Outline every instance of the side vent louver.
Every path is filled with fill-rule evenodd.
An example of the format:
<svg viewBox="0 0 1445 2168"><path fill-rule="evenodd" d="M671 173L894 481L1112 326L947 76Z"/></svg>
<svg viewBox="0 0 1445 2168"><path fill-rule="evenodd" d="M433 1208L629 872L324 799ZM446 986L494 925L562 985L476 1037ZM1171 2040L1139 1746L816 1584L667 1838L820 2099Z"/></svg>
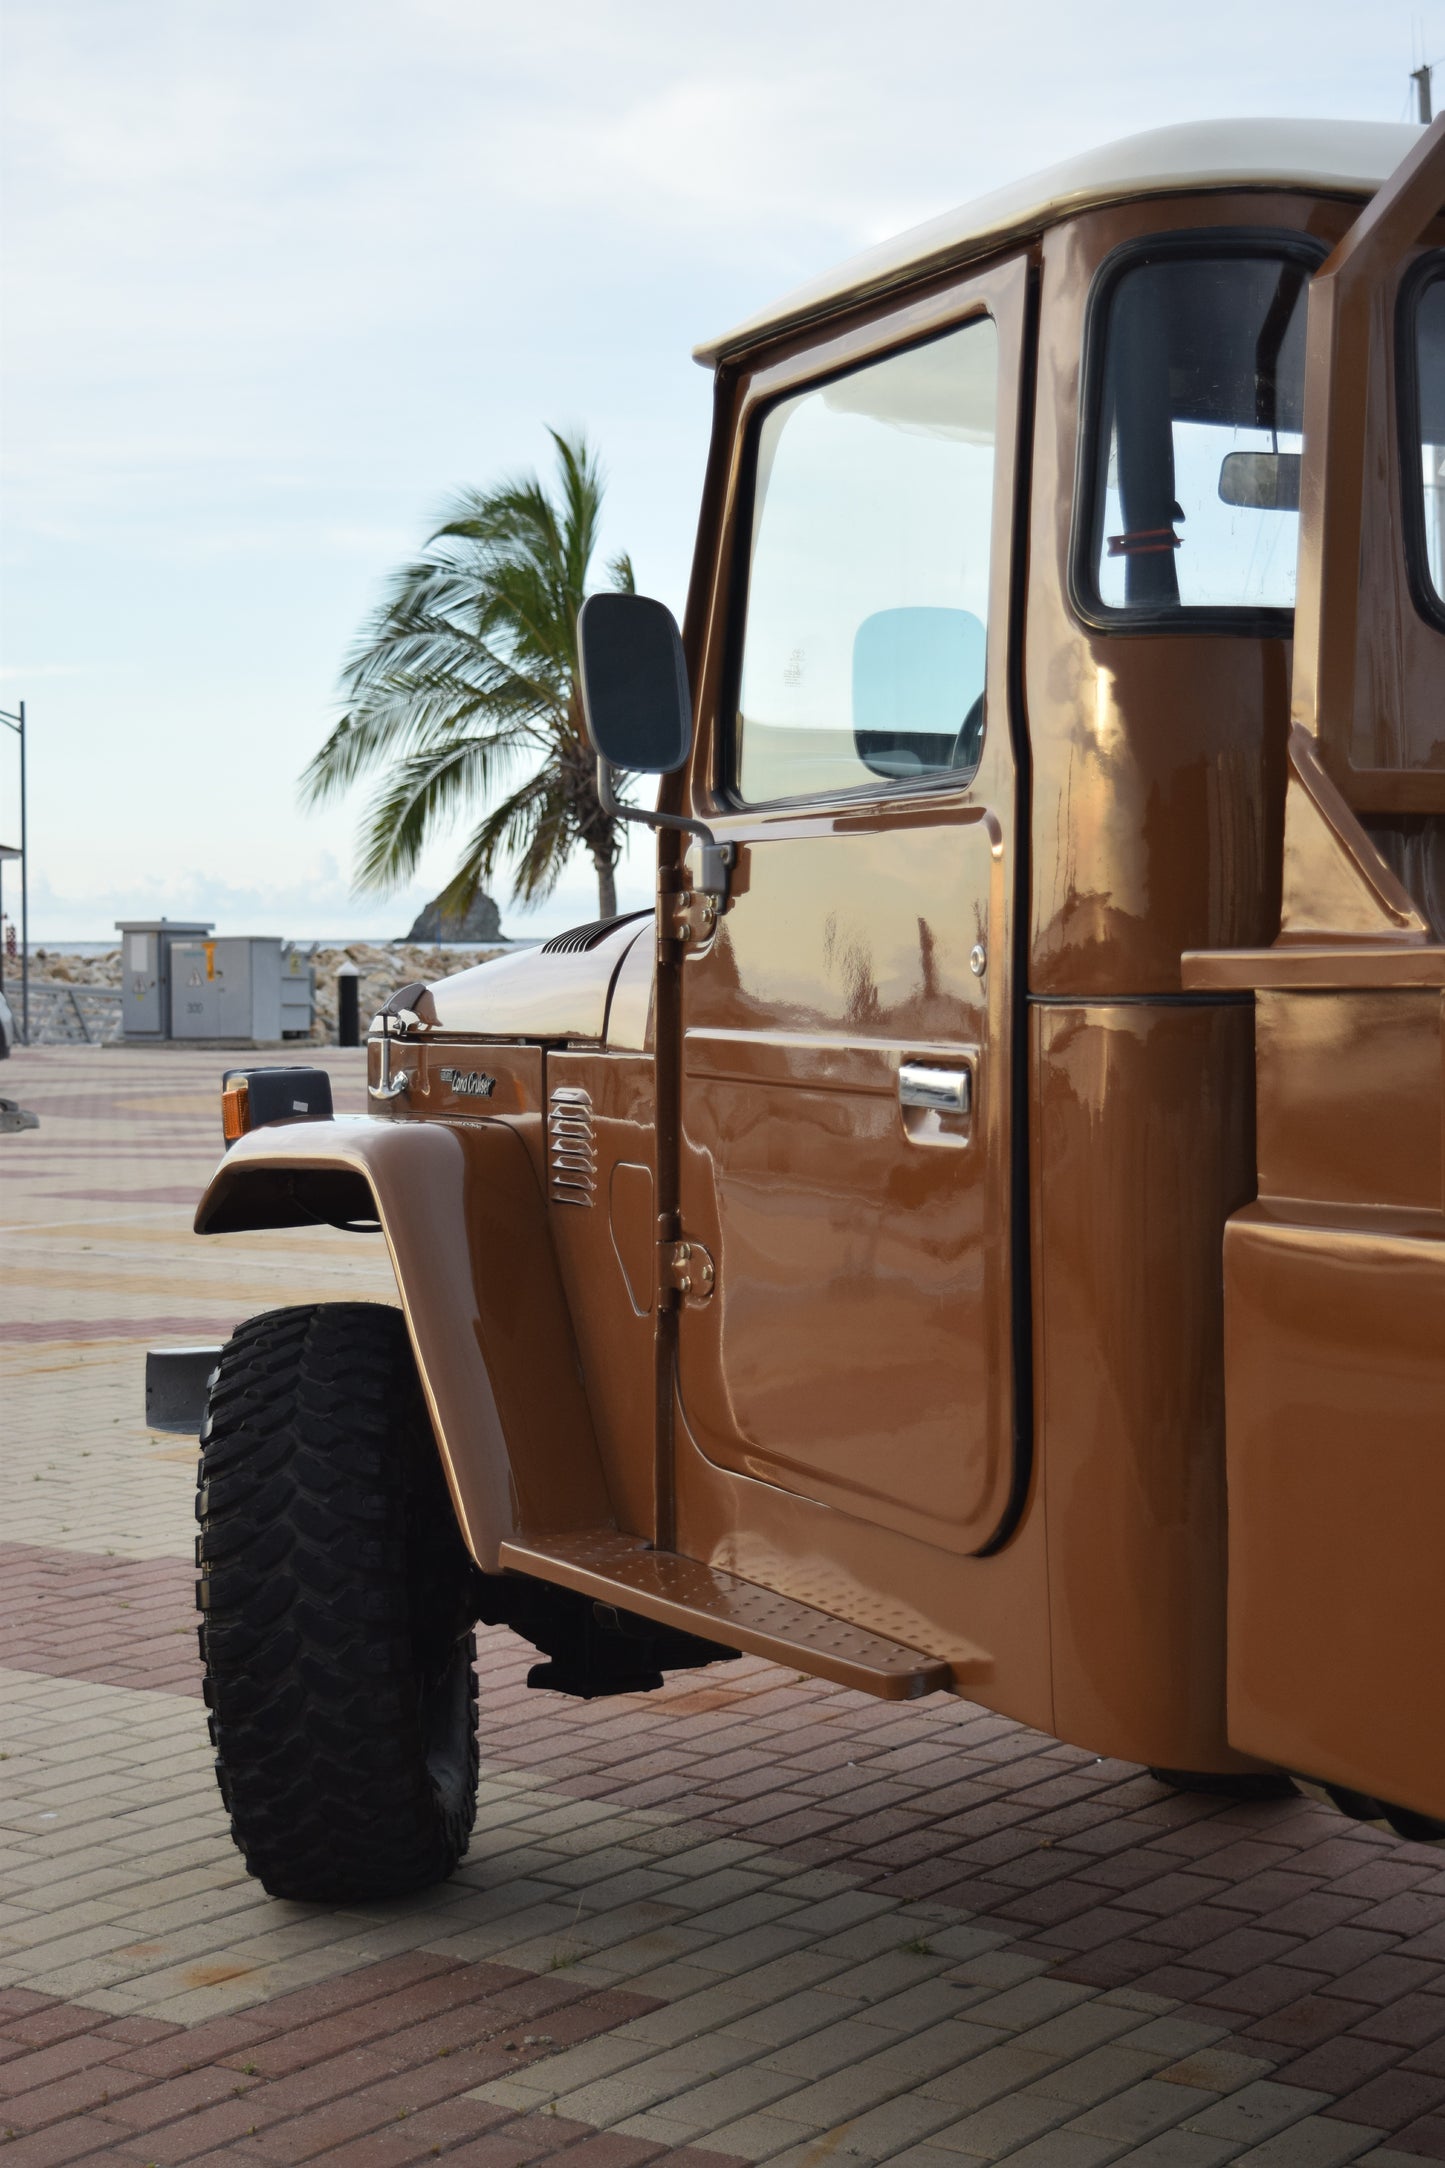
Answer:
<svg viewBox="0 0 1445 2168"><path fill-rule="evenodd" d="M596 1159L591 1098L584 1088L560 1086L550 1093L548 1120L548 1159L550 1192L553 1202L587 1206L593 1206L596 1186Z"/></svg>
<svg viewBox="0 0 1445 2168"><path fill-rule="evenodd" d="M549 938L540 946L543 955L584 953L597 946L619 927L643 917L652 916L652 907L642 910L636 910L589 922Z"/></svg>

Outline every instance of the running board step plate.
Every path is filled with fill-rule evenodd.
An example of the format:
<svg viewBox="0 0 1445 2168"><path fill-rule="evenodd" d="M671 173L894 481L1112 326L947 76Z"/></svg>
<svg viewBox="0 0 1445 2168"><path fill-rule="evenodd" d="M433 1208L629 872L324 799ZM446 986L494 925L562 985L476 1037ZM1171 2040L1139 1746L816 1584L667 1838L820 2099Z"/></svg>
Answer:
<svg viewBox="0 0 1445 2168"><path fill-rule="evenodd" d="M902 1701L953 1687L960 1672L981 1676L990 1666L982 1652L974 1652L977 1662L951 1663L852 1624L816 1608L679 1555L651 1550L641 1539L609 1530L591 1530L502 1543L499 1559L502 1568L570 1588L596 1600L880 1698Z"/></svg>

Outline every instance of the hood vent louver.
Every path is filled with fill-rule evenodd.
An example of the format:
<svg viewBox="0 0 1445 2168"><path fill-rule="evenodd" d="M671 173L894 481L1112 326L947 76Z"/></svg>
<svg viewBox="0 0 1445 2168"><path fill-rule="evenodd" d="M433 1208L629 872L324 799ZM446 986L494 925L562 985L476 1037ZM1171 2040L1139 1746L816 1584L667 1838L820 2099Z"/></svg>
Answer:
<svg viewBox="0 0 1445 2168"><path fill-rule="evenodd" d="M542 954L572 954L585 952L597 946L616 928L628 922L653 915L650 908L615 915L584 924L552 937L543 943L541 949Z"/></svg>
<svg viewBox="0 0 1445 2168"><path fill-rule="evenodd" d="M592 1102L585 1088L560 1086L550 1093L547 1124L549 1188L552 1202L592 1207L596 1198L596 1162Z"/></svg>

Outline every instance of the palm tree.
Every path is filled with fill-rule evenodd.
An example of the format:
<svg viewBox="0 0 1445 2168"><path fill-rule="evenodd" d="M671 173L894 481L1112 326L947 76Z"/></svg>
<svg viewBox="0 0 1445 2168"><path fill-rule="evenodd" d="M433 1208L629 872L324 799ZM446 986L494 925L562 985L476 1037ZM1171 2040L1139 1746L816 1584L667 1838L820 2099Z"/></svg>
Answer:
<svg viewBox="0 0 1445 2168"><path fill-rule="evenodd" d="M576 624L597 539L605 481L585 438L552 431L559 475L554 497L533 474L458 496L417 560L401 568L347 663L341 680L348 710L302 775L303 803L316 804L342 795L365 771L386 771L363 820L357 878L361 887L385 891L411 874L432 831L473 803L486 808L440 901L445 912L463 913L504 856L514 859L513 894L527 902L547 897L576 846L585 847L596 869L600 916L614 915L621 823L598 803L595 760L584 729L577 669ZM621 555L607 566L613 587L633 591L631 560Z"/></svg>

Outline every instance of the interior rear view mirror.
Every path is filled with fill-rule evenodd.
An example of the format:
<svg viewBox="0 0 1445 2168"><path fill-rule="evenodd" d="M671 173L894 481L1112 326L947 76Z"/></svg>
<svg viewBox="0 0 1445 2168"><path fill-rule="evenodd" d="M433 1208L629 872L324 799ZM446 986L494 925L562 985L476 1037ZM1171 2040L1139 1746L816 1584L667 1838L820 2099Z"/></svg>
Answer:
<svg viewBox="0 0 1445 2168"><path fill-rule="evenodd" d="M1228 505L1246 509L1299 512L1301 457L1300 453L1263 451L1237 451L1225 455L1220 471L1219 496Z"/></svg>
<svg viewBox="0 0 1445 2168"><path fill-rule="evenodd" d="M601 592L587 597L578 616L578 644L582 698L587 731L595 750L611 767L636 773L660 775L677 771L687 759L692 735L692 704L680 632L668 608L656 600L625 592Z"/></svg>

